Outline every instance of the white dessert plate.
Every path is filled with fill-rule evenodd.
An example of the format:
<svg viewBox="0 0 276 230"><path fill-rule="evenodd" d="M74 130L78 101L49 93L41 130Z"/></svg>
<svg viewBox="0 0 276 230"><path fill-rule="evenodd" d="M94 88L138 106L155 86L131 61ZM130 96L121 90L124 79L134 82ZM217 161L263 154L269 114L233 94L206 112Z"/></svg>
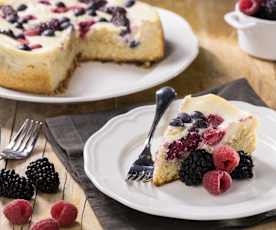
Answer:
<svg viewBox="0 0 276 230"><path fill-rule="evenodd" d="M137 108L125 114L116 117L111 120L99 131L87 140L84 150L84 159L85 171L92 182L101 192L114 199L131 208L147 213L160 216L197 220L215 220L245 217L261 213L276 208L276 185L275 181L276 175L276 112L267 108L254 106L247 103L234 101L233 103L242 109L250 112L258 117L261 124L257 132L258 138L256 151L254 152L255 174L254 178L250 180L234 181L230 189L225 193L219 196L214 196L208 193L202 186L196 187L189 187L179 181L174 182L160 187L156 187L151 183L133 182L128 184L125 180L126 175L130 165L136 159L138 154L141 150L154 114L154 106L145 106ZM168 124L170 119L175 116L178 110L179 101L175 101L165 115L158 128L155 136L152 151L155 152L163 134L164 130Z"/></svg>
<svg viewBox="0 0 276 230"><path fill-rule="evenodd" d="M5 98L23 101L29 101L43 103L68 103L93 101L116 97L126 95L144 90L167 81L175 77L187 68L197 56L199 48L197 39L188 23L181 17L169 11L162 9L158 9L161 19L163 25L166 43L166 57L160 62L149 68L138 67L133 64L122 64L110 63L90 62L82 63L73 75L69 83L69 86L64 95L54 96L44 96L20 92L0 87L0 97Z"/></svg>

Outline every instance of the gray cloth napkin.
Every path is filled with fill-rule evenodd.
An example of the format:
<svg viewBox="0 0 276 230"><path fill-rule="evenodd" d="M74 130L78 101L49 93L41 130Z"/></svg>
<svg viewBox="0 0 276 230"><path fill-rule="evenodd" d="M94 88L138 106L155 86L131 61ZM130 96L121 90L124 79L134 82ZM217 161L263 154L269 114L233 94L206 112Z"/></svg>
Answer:
<svg viewBox="0 0 276 230"><path fill-rule="evenodd" d="M61 116L47 119L46 122L45 133L54 150L69 172L84 190L89 201L96 215L104 229L125 229L129 230L134 229L157 229L159 230L172 228L175 229L206 229L225 229L229 227L234 228L250 226L271 218L276 215L276 211L273 211L253 217L235 220L219 221L192 221L169 218L159 217L143 213L129 208L108 197L96 189L84 172L83 161L83 149L85 141L94 133L102 127L108 120L117 115L126 112L138 105L126 108L102 112L97 112L89 114ZM218 87L217 87L194 95L200 95L208 93L213 93L230 100L239 100L248 102L256 105L265 106L265 104L257 95L245 79L240 79Z"/></svg>

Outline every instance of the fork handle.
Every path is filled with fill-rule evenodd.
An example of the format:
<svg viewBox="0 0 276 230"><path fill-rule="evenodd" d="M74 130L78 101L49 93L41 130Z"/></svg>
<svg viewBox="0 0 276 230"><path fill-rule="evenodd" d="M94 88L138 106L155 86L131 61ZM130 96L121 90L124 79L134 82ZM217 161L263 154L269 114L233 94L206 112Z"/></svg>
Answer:
<svg viewBox="0 0 276 230"><path fill-rule="evenodd" d="M164 113L171 103L176 97L177 95L174 89L170 87L163 87L156 92L156 108L153 122L146 141L146 146L150 146L152 137L159 122Z"/></svg>

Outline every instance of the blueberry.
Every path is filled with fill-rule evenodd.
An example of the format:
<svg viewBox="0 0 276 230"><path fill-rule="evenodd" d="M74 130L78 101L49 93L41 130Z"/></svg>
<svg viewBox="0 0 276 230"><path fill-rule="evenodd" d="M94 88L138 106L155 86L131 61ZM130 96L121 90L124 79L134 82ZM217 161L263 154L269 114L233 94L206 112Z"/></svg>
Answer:
<svg viewBox="0 0 276 230"><path fill-rule="evenodd" d="M7 36L11 38L15 38L15 35L13 31L9 29L10 30L4 30L0 29L0 34L6 35Z"/></svg>
<svg viewBox="0 0 276 230"><path fill-rule="evenodd" d="M83 8L79 8L79 10L78 8L74 14L76 17L77 15L77 17L85 14L85 9Z"/></svg>
<svg viewBox="0 0 276 230"><path fill-rule="evenodd" d="M60 26L61 30L65 30L66 29L70 26L71 26L71 24L68 20L67 22L60 23L62 24Z"/></svg>
<svg viewBox="0 0 276 230"><path fill-rule="evenodd" d="M174 119L170 122L170 126L177 127L185 127L185 125L181 119L176 118Z"/></svg>
<svg viewBox="0 0 276 230"><path fill-rule="evenodd" d="M198 111L194 111L191 115L193 119L206 119L203 113L202 113Z"/></svg>
<svg viewBox="0 0 276 230"><path fill-rule="evenodd" d="M55 31L51 29L48 29L42 32L43 37L44 36L49 36L50 37L55 35Z"/></svg>
<svg viewBox="0 0 276 230"><path fill-rule="evenodd" d="M192 121L192 120L191 116L187 113L181 113L178 115L179 119L180 119L185 123L191 123Z"/></svg>
<svg viewBox="0 0 276 230"><path fill-rule="evenodd" d="M126 7L131 7L137 2L134 0L127 0L125 4Z"/></svg>
<svg viewBox="0 0 276 230"><path fill-rule="evenodd" d="M25 4L21 4L17 7L17 11L23 11L27 9L27 5Z"/></svg>
<svg viewBox="0 0 276 230"><path fill-rule="evenodd" d="M206 120L202 119L197 119L199 120L196 120L194 125L196 126L194 127L201 128L208 128L208 122Z"/></svg>
<svg viewBox="0 0 276 230"><path fill-rule="evenodd" d="M66 7L65 3L60 1L61 2L57 2L56 5L57 7L62 8L66 8Z"/></svg>
<svg viewBox="0 0 276 230"><path fill-rule="evenodd" d="M87 9L96 11L97 10L103 7L107 4L107 1L105 0L100 0L96 1L92 2L93 3L89 5Z"/></svg>
<svg viewBox="0 0 276 230"><path fill-rule="evenodd" d="M132 40L134 41L131 41L129 45L131 49L132 48L135 48L139 46L140 44L140 42L138 41Z"/></svg>
<svg viewBox="0 0 276 230"><path fill-rule="evenodd" d="M17 22L18 18L18 16L13 14L6 17L6 19L7 21L13 24L13 23Z"/></svg>
<svg viewBox="0 0 276 230"><path fill-rule="evenodd" d="M18 49L26 51L31 51L32 50L31 47L27 46L29 45L24 44L20 44L18 47Z"/></svg>

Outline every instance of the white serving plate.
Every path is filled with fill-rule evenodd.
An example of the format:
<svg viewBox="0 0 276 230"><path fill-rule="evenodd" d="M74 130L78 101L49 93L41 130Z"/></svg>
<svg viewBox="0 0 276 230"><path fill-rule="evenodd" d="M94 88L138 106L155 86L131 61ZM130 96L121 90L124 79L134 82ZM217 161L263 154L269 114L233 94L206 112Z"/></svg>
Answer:
<svg viewBox="0 0 276 230"><path fill-rule="evenodd" d="M74 73L70 81L69 86L64 95L60 96L44 96L20 92L0 87L0 97L5 98L23 101L27 101L43 103L71 103L93 101L116 97L126 95L144 90L167 81L175 77L187 68L197 56L199 50L198 41L188 23L181 17L167 10L162 9L158 9L161 19L163 25L166 42L166 57L160 62L147 69L130 64L123 64L92 62L82 63L80 67Z"/></svg>
<svg viewBox="0 0 276 230"><path fill-rule="evenodd" d="M84 149L84 159L85 171L92 182L101 192L129 207L143 212L155 215L185 219L200 220L215 220L245 217L261 213L276 208L276 185L275 181L276 175L276 112L267 108L254 106L247 103L233 101L233 103L243 110L246 110L259 117L260 122L260 126L257 133L258 137L257 148L254 154L255 172L255 176L252 180L234 181L232 187L225 193L219 196L210 195L202 186L196 187L189 187L179 181L174 182L160 187L156 187L151 183L126 183L125 178L130 165L136 158L141 149L154 114L154 106L145 106L137 108L125 114L116 117L111 120L99 131L89 138ZM170 119L175 116L178 110L179 100L172 104L172 105L157 129L153 145L152 152L155 152L160 141L164 130L168 124Z"/></svg>

